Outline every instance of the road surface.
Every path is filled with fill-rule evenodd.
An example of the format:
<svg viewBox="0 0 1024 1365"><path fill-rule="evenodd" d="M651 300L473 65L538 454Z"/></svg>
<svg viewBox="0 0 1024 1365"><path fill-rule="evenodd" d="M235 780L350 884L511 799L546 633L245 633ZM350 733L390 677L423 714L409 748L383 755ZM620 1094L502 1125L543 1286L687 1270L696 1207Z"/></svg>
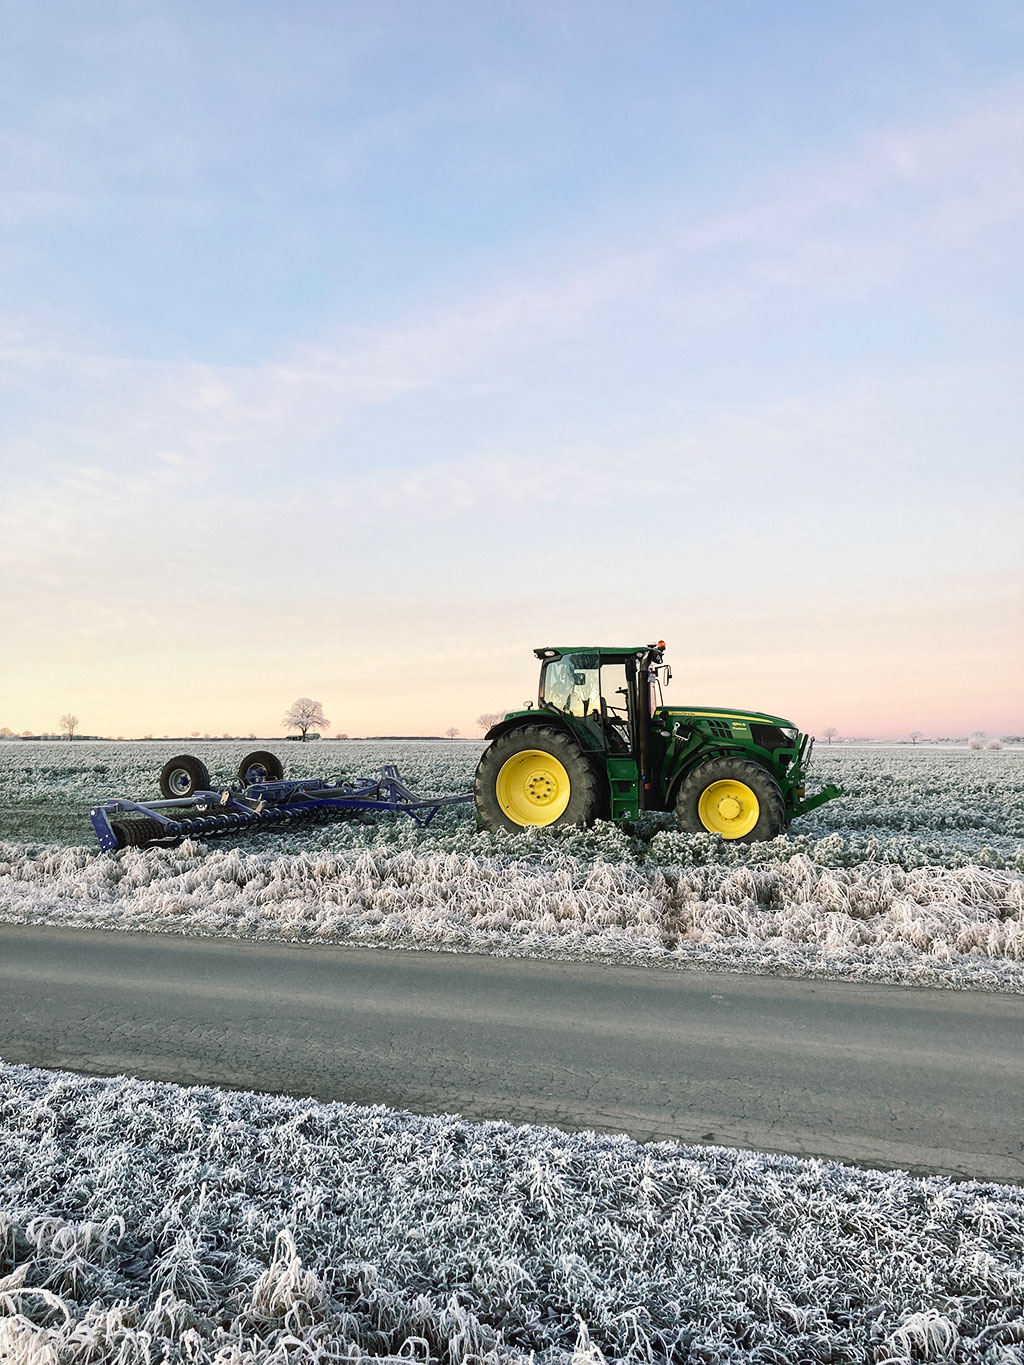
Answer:
<svg viewBox="0 0 1024 1365"><path fill-rule="evenodd" d="M124 1073L186 1084L210 1084L439 1113L628 1133L641 1140L672 1139L839 1159L869 1165L1024 1183L1024 997L1008 995L427 952L371 950L1 924L0 929L0 1058L99 1075Z"/></svg>

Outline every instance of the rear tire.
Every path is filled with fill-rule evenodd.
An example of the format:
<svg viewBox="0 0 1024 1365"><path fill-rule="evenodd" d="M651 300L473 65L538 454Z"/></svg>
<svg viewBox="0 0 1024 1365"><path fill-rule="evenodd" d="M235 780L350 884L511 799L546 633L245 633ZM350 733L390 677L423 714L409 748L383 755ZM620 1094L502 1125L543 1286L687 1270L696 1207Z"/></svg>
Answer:
<svg viewBox="0 0 1024 1365"><path fill-rule="evenodd" d="M206 766L199 758L189 755L181 755L171 759L165 764L160 776L159 784L162 795L168 799L191 797L196 790L210 790L210 777Z"/></svg>
<svg viewBox="0 0 1024 1365"><path fill-rule="evenodd" d="M676 805L678 828L687 833L717 833L732 841L749 843L773 839L785 832L787 825L784 802L780 788L772 775L758 763L746 759L724 757L705 761L685 777L678 791Z"/></svg>
<svg viewBox="0 0 1024 1365"><path fill-rule="evenodd" d="M523 725L496 738L484 752L478 765L474 785L475 806L484 829L520 832L525 828L589 824L601 814L602 802L598 778L590 762L573 738L551 726Z"/></svg>
<svg viewBox="0 0 1024 1365"><path fill-rule="evenodd" d="M246 756L239 766L238 779L244 786L263 781L276 781L282 779L284 774L282 762L273 754L263 751L256 751Z"/></svg>

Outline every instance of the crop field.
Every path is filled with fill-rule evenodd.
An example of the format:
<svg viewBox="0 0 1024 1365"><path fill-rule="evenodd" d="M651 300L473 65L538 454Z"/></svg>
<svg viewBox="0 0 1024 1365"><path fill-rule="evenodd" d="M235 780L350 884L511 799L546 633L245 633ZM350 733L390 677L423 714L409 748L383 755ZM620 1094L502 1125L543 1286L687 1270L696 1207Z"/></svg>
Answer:
<svg viewBox="0 0 1024 1365"><path fill-rule="evenodd" d="M599 1365L602 1361L774 1365L800 1362L1021 1361L1024 1336L1024 1189L857 1170L832 1163L532 1127L515 1127L127 1080L96 1080L0 1064L0 1360L25 1365L99 1362L252 1365L390 1358L468 1365Z"/></svg>
<svg viewBox="0 0 1024 1365"><path fill-rule="evenodd" d="M786 1365L790 1362L1024 1362L1024 1190L730 1150L409 1114L123 1079L100 1080L0 1064L0 1363L12 1365L317 1365L359 1359L474 1365L683 1365ZM160 849L99 853L85 819L90 804L109 795L154 796L160 765L180 744L0 745L0 919L414 949L533 955L830 975L1024 992L1024 752L827 748L817 759L814 781L839 780L849 792L770 844L743 846L676 832L669 817L647 816L635 826L498 836L478 831L470 807L447 810L425 831L404 817L354 817L332 826ZM480 746L461 743L277 745L291 773L366 773L393 761L420 791L453 792L468 787ZM252 743L196 746L215 776L227 780Z"/></svg>
<svg viewBox="0 0 1024 1365"><path fill-rule="evenodd" d="M153 797L160 766L182 744L38 743L0 744L0 919L375 946L532 955L814 974L1024 991L1024 750L818 747L812 778L839 781L849 794L795 823L788 837L746 847L709 835L680 835L669 816L647 815L636 826L499 835L477 831L471 807L453 807L424 831L402 816L357 816L330 826L159 849L100 854L86 820L89 804L109 796ZM465 742L280 744L289 774L366 774L393 760L417 790L439 792L467 790L481 746ZM255 742L196 744L214 776L227 780Z"/></svg>

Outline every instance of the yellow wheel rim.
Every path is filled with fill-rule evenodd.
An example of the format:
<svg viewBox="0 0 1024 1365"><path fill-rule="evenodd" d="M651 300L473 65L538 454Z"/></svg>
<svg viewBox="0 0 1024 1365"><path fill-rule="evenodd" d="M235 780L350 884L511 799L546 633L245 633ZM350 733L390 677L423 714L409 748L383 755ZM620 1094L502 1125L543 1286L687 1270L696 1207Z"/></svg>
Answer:
<svg viewBox="0 0 1024 1365"><path fill-rule="evenodd" d="M566 810L571 794L571 784L567 771L558 759L545 751L527 750L514 755L507 760L499 771L496 781L496 796L503 813L513 822L522 826L543 826L555 822Z"/></svg>
<svg viewBox="0 0 1024 1365"><path fill-rule="evenodd" d="M739 838L751 832L757 824L759 816L759 805L755 792L743 782L727 779L712 783L701 793L698 804L698 814L705 828L726 838Z"/></svg>

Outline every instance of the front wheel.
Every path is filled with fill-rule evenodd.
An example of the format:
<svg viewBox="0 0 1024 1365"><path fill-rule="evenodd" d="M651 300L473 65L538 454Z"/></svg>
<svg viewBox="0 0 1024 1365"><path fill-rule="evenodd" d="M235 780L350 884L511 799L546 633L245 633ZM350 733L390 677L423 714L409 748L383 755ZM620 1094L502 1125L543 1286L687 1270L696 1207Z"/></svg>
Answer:
<svg viewBox="0 0 1024 1365"><path fill-rule="evenodd" d="M524 725L497 738L483 753L476 772L474 791L476 808L484 829L518 831L535 826L590 824L601 812L601 794L597 777L588 759L570 736L548 726Z"/></svg>
<svg viewBox="0 0 1024 1365"><path fill-rule="evenodd" d="M758 763L741 759L719 758L702 763L685 777L677 794L676 809L678 826L681 831L693 833L708 832L721 834L723 838L748 843L772 839L785 832L787 823L781 790L772 775Z"/></svg>

